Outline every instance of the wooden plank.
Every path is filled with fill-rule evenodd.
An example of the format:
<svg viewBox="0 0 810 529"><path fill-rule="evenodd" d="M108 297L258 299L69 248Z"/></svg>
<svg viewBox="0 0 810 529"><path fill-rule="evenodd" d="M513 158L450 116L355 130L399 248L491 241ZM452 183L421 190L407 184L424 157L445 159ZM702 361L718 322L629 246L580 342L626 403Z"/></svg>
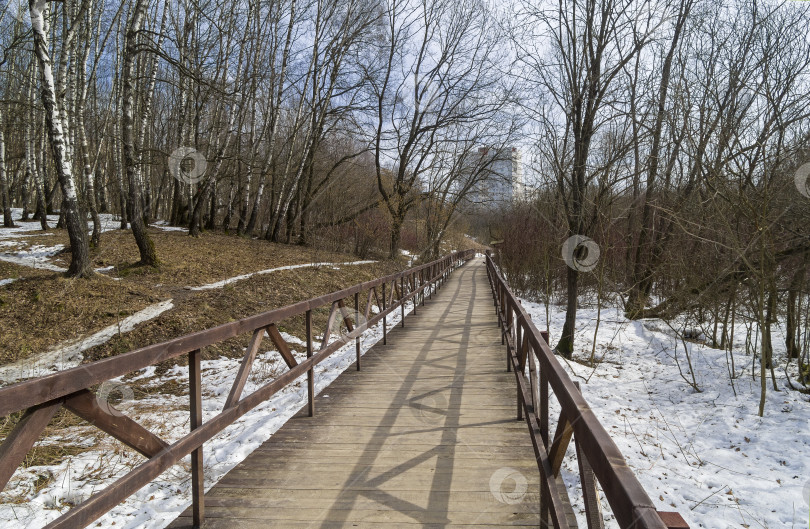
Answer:
<svg viewBox="0 0 810 529"><path fill-rule="evenodd" d="M204 496L204 482L203 449L202 445L191 452L192 518L193 528L201 527L205 515ZM201 375L201 350L196 350L189 353L189 368L190 428L192 432L200 428L203 424L201 393L202 384Z"/></svg>
<svg viewBox="0 0 810 529"><path fill-rule="evenodd" d="M368 290L367 296L367 300L365 308L364 316L367 322L371 318L371 311L372 301L376 296L376 292L374 288Z"/></svg>
<svg viewBox="0 0 810 529"><path fill-rule="evenodd" d="M327 347L332 330L332 326L333 326L335 322L338 309L338 300L332 303L331 308L323 335L322 344L321 342L320 350L323 350Z"/></svg>
<svg viewBox="0 0 810 529"><path fill-rule="evenodd" d="M399 302L401 310L401 327L405 327L406 312L405 314L407 298L406 300L405 283L404 278L400 278L399 291Z"/></svg>
<svg viewBox="0 0 810 529"><path fill-rule="evenodd" d="M350 312L346 309L345 304L343 300L339 300L337 303L343 319L344 325L346 325L348 331L351 332L354 330L354 325L352 321Z"/></svg>
<svg viewBox="0 0 810 529"><path fill-rule="evenodd" d="M276 347L283 359L290 369L298 365L287 342L284 340L275 324L272 324L266 328L268 334L271 340Z"/></svg>
<svg viewBox="0 0 810 529"><path fill-rule="evenodd" d="M554 476L558 475L568 446L574 431L564 412L561 412L555 432L553 441L549 451L549 455L551 462L551 468Z"/></svg>
<svg viewBox="0 0 810 529"><path fill-rule="evenodd" d="M586 519L588 525L588 529L604 529L604 519L595 476L585 454L575 439L575 445L577 456L580 480L585 505Z"/></svg>
<svg viewBox="0 0 810 529"><path fill-rule="evenodd" d="M313 417L315 409L314 398L315 398L314 383L314 366L307 371L308 404L307 408L309 417ZM311 359L314 353L312 331L312 315L311 311L307 311L305 317L305 327L307 347L307 360Z"/></svg>
<svg viewBox="0 0 810 529"><path fill-rule="evenodd" d="M223 409L227 409L236 404L239 400L243 391L256 356L265 332L265 328L261 328L254 331L246 353L241 362L240 367L224 406Z"/></svg>
<svg viewBox="0 0 810 529"><path fill-rule="evenodd" d="M64 401L65 408L148 458L153 457L166 449L169 445L144 427L119 411L108 403L99 401L96 395L88 390L81 390Z"/></svg>
<svg viewBox="0 0 810 529"><path fill-rule="evenodd" d="M657 513L661 519L668 529L689 529L688 523L683 519L681 515L677 512L658 511Z"/></svg>
<svg viewBox="0 0 810 529"><path fill-rule="evenodd" d="M356 365L357 372L361 370L361 347L360 336L356 336L355 341ZM354 298L355 317L359 319L360 317L359 293L355 293ZM404 313L403 315L403 327L404 325Z"/></svg>
<svg viewBox="0 0 810 529"><path fill-rule="evenodd" d="M47 425L62 405L61 399L33 407L26 411L0 446L0 491L2 491L31 448Z"/></svg>
<svg viewBox="0 0 810 529"><path fill-rule="evenodd" d="M383 301L383 304L381 308L383 316L382 317L382 323L383 339L382 341L383 345L387 345L387 321L385 316L387 307L386 296L386 283L381 284L382 292L381 296Z"/></svg>

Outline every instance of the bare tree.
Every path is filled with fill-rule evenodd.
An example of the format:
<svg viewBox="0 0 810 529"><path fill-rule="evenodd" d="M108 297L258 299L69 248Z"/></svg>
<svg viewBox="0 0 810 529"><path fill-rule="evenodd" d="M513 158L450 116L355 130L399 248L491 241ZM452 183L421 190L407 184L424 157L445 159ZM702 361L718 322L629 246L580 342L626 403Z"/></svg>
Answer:
<svg viewBox="0 0 810 529"><path fill-rule="evenodd" d="M378 189L391 219L389 258L394 258L399 252L401 230L408 212L417 205L421 194L420 185L433 168L434 154L444 138L444 132L454 125L464 124L471 125L480 119L485 119L492 108L483 95L497 83L495 61L499 43L493 36L494 26L486 5L479 2L458 3L447 0L426 0L414 5L393 0L385 4L385 27L378 62L369 76L369 85L374 108L372 145L375 156Z"/></svg>
<svg viewBox="0 0 810 529"><path fill-rule="evenodd" d="M3 129L4 123L2 108L0 108L0 199L2 199L3 215L3 226L9 228L15 226L12 217L11 206L11 202L9 194L5 149L5 138Z"/></svg>
<svg viewBox="0 0 810 529"><path fill-rule="evenodd" d="M90 264L86 222L80 212L70 155L64 130L64 111L60 106L57 96L48 44L48 30L45 14L47 6L46 0L29 0L30 14L34 38L34 50L39 64L41 97L45 111L45 117L57 176L63 195L63 208L71 246L71 262L67 274L72 277L87 277L93 274ZM69 48L71 41L76 37L76 22L70 22L67 33L63 37L62 49ZM82 4L74 20L80 20L87 6L86 0Z"/></svg>
<svg viewBox="0 0 810 529"><path fill-rule="evenodd" d="M159 262L153 241L149 235L144 222L141 204L141 187L139 179L138 162L138 156L135 143L135 120L134 111L135 103L134 88L135 62L137 54L137 39L142 26L149 0L134 0L129 21L127 25L122 63L122 140L124 156L124 162L129 188L129 203L130 223L140 254L140 264L146 266L157 266Z"/></svg>
<svg viewBox="0 0 810 529"><path fill-rule="evenodd" d="M560 3L558 7L540 9L527 4L520 15L524 27L540 27L539 33L532 29L529 34L521 33L514 40L518 49L518 60L535 75L535 89L545 94L546 101L536 113L543 128L543 141L551 141L550 151L559 198L564 208L569 236L588 236L597 209L589 206L588 189L600 172L590 170L592 143L600 129L617 116L617 85L625 68L641 51L658 25L639 25L635 16L642 7L625 0L568 0ZM577 305L579 270L570 265L566 271L567 304L565 326L555 349L568 358L573 354ZM537 46L549 45L545 59ZM581 258L584 250L579 246L575 257Z"/></svg>

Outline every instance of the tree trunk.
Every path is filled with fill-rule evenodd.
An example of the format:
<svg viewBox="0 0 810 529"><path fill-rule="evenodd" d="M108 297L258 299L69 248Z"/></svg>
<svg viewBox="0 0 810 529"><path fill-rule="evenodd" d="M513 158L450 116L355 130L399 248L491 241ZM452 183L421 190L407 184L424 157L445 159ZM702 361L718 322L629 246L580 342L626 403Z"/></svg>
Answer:
<svg viewBox="0 0 810 529"><path fill-rule="evenodd" d="M189 235L193 237L198 237L201 235L202 217L202 213L205 208L210 187L207 183L203 183L198 189L197 197L194 201L194 205L191 216L189 227Z"/></svg>
<svg viewBox="0 0 810 529"><path fill-rule="evenodd" d="M148 0L136 0L132 10L132 16L125 37L125 47L123 61L122 96L123 100L122 119L122 139L124 154L124 161L129 187L130 222L140 255L140 264L146 266L157 266L159 262L154 245L146 229L141 208L141 198L137 164L139 158L136 150L134 128L135 123L134 114L135 99L133 82L137 40L145 14Z"/></svg>
<svg viewBox="0 0 810 529"><path fill-rule="evenodd" d="M209 214L206 225L206 229L210 230L214 230L216 225L216 218L219 207L219 200L217 190L217 183L215 180L212 184L212 191L210 194L210 201Z"/></svg>
<svg viewBox="0 0 810 529"><path fill-rule="evenodd" d="M54 163L63 196L63 211L71 245L71 261L68 271L69 277L88 277L94 274L90 266L86 222L80 214L71 161L68 156L56 95L47 38L47 31L44 13L46 6L45 0L29 0L30 13L34 37L34 46L41 76L41 96L45 111L45 117L54 159Z"/></svg>
<svg viewBox="0 0 810 529"><path fill-rule="evenodd" d="M107 174L107 168L108 162L105 158L104 169L97 166L94 178L94 187L96 190L100 213L107 213L109 209L105 175Z"/></svg>
<svg viewBox="0 0 810 529"><path fill-rule="evenodd" d="M30 203L30 191L31 173L27 163L27 158L23 163L25 167L24 173L21 182L21 189L22 211L21 221L28 221L30 216L29 201Z"/></svg>
<svg viewBox="0 0 810 529"><path fill-rule="evenodd" d="M97 248L100 243L101 225L96 202L95 191L93 184L93 174L89 153L89 143L87 139L83 114L84 112L84 97L80 97L77 114L77 123L83 166L83 172L85 188L85 195L90 212L93 224L93 229L90 242L92 246Z"/></svg>
<svg viewBox="0 0 810 529"><path fill-rule="evenodd" d="M27 120L25 133L27 166L31 174L35 189L37 205L34 218L39 220L43 231L48 229L47 215L46 196L42 178L37 165L36 150L33 137L33 130L34 123L39 123L36 119L34 85L36 81L36 62L32 60L29 81L29 90L27 99L30 105L29 119Z"/></svg>
<svg viewBox="0 0 810 529"><path fill-rule="evenodd" d="M225 233L229 233L233 214L234 210L234 186L235 186L233 178L231 178L229 186L228 199L226 211L225 215L223 219L222 228Z"/></svg>
<svg viewBox="0 0 810 529"><path fill-rule="evenodd" d="M3 118L2 109L0 109L0 197L2 198L3 216L3 225L7 228L15 227L12 216L11 207L11 202L9 194L7 170L5 156L5 141L3 127Z"/></svg>
<svg viewBox="0 0 810 529"><path fill-rule="evenodd" d="M567 294L566 317L560 340L556 346L556 350L564 357L569 359L573 357L574 343L574 336L577 310L578 280L579 272L570 266L566 268L566 280Z"/></svg>
<svg viewBox="0 0 810 529"><path fill-rule="evenodd" d="M392 222L390 236L390 242L388 259L395 260L398 257L401 238L401 230L404 223L404 214L392 216Z"/></svg>

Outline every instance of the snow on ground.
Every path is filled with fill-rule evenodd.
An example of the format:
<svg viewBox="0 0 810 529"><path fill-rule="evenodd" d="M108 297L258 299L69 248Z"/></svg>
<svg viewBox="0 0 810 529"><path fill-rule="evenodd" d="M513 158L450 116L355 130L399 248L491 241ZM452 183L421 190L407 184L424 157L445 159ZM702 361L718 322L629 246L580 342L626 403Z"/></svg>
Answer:
<svg viewBox="0 0 810 529"><path fill-rule="evenodd" d="M13 228L0 228L0 239L22 238L32 235L44 235L47 233L35 233L41 231L41 226L39 221L31 221L21 222L22 208L12 208L12 215L16 226ZM102 232L111 231L120 228L120 218L114 215L101 213L99 216ZM47 215L48 224L51 228L55 227L59 219L60 215ZM88 228L92 229L92 221L88 221Z"/></svg>
<svg viewBox="0 0 810 529"><path fill-rule="evenodd" d="M0 525L11 524L21 529L42 527L75 505L87 499L92 493L103 489L143 461L142 457L120 449L121 445L88 426L72 428L69 434L41 439L38 444L84 444L94 448L60 464L19 469L0 498ZM204 445L205 489L209 489L231 469L244 459L275 432L307 402L306 376L299 379L241 418ZM177 396L161 393L157 388L172 382L188 384L188 366L177 366L157 378L152 365L129 379L121 378L105 383L97 394L123 395L123 402L115 406L145 425L171 444L189 431L188 395ZM91 526L130 528L158 528L166 526L190 504L190 463L187 457L97 521ZM206 421L221 412L240 365L240 360L224 358L202 362L203 398L203 417ZM355 344L351 341L315 368L315 389L318 394L355 360ZM270 351L258 354L243 394L248 395L288 369L278 353ZM382 337L382 327L380 323L361 336L362 355ZM155 394L134 401L130 385L136 380L156 389ZM299 362L306 358L305 345L299 338L282 333ZM393 328L400 320L400 311L394 311L388 317L388 325ZM50 478L47 485L36 491L37 483Z"/></svg>
<svg viewBox="0 0 810 529"><path fill-rule="evenodd" d="M418 257L418 255L414 255L409 251L404 249L400 249L401 255L405 256L408 260L407 268L408 267L412 267L414 262Z"/></svg>
<svg viewBox="0 0 810 529"><path fill-rule="evenodd" d="M628 321L617 308L602 308L595 359L602 361L594 369L580 363L563 361L572 379L581 383L581 391L622 452L659 511L678 511L692 528L806 528L810 503L810 402L807 396L788 389L782 366L775 369L779 391L775 392L769 376L765 417L758 417L759 377L751 378L752 356L745 356L745 326L735 329L733 388L724 351L687 341L699 391L695 391L679 374L678 363L685 376L691 380L683 345L665 323L657 320ZM590 356L597 313L596 308L579 308L575 358L586 359ZM572 503L579 508L584 504L578 488L578 466L570 448L563 469ZM560 335L565 316L565 307L551 306L549 326L553 343ZM545 306L526 301L522 302L540 330L546 328ZM774 341L777 357L784 357L784 338L776 331ZM554 426L560 411L555 399L551 415ZM580 526L586 526L583 509L579 511ZM603 497L603 508L610 509Z"/></svg>
<svg viewBox="0 0 810 529"><path fill-rule="evenodd" d="M89 336L61 344L51 351L39 355L35 358L27 358L0 367L0 386L8 385L20 380L49 374L79 365L83 358L81 352L106 342L118 333L127 333L143 322L153 319L174 306L171 299L150 306L132 315Z"/></svg>
<svg viewBox="0 0 810 529"><path fill-rule="evenodd" d="M284 266L245 274L208 284L196 287L185 287L189 290L200 291L222 288L227 285L236 282L255 276L264 275L283 270L290 270L302 268L315 268L328 266L338 270L337 265L344 266L370 264L377 262L366 260L364 261L359 261L339 263L330 263L326 262L316 263L305 263L301 264Z"/></svg>
<svg viewBox="0 0 810 529"><path fill-rule="evenodd" d="M26 267L66 273L67 269L50 263L52 257L66 248L62 245L47 246L43 245L35 245L19 248L26 245L31 237L52 236L53 233L41 232L41 226L39 222L24 222L18 221L22 214L22 210L18 208L12 208L12 214L16 224L16 228L0 228L0 260ZM114 216L110 214L99 214L102 232L114 230L120 226L120 221ZM47 215L50 228L56 226L60 215ZM92 229L92 222L88 222L88 227Z"/></svg>
<svg viewBox="0 0 810 529"><path fill-rule="evenodd" d="M149 225L160 229L164 231L169 231L188 232L188 229L183 227L171 226L167 221L163 220L159 220Z"/></svg>
<svg viewBox="0 0 810 529"><path fill-rule="evenodd" d="M50 259L64 249L64 245L57 245L49 247L41 245L34 245L22 250L15 251L12 253L0 253L0 260L19 265L37 269L49 270L59 272L64 272L68 269L51 264Z"/></svg>

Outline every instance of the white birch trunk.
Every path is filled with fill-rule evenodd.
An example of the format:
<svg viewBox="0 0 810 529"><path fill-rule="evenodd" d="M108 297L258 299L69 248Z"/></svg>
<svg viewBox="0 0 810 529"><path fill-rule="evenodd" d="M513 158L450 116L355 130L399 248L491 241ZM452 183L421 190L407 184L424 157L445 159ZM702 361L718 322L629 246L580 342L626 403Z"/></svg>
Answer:
<svg viewBox="0 0 810 529"><path fill-rule="evenodd" d="M135 105L134 80L137 38L142 26L147 6L148 0L135 0L130 19L126 32L123 60L122 89L122 140L124 155L124 161L129 187L130 224L140 253L140 264L146 266L155 266L159 264L154 245L146 229L143 219L141 207L141 191L138 179L138 156L135 143L135 126L134 109Z"/></svg>
<svg viewBox="0 0 810 529"><path fill-rule="evenodd" d="M3 215L3 225L7 228L14 227L11 210L11 203L9 194L8 183L7 169L5 157L5 141L3 127L3 115L1 107L0 110L0 194L2 199Z"/></svg>
<svg viewBox="0 0 810 529"><path fill-rule="evenodd" d="M45 117L57 175L63 195L63 208L71 245L72 258L67 274L72 277L86 277L93 274L90 265L86 223L80 214L75 183L65 140L64 129L56 96L54 80L48 48L47 29L44 13L46 6L45 0L29 0L29 7L34 39L34 47L39 66L41 81L41 97L45 110Z"/></svg>
<svg viewBox="0 0 810 529"><path fill-rule="evenodd" d="M90 242L94 247L98 247L100 243L101 225L96 202L95 191L93 183L93 171L90 158L90 149L85 126L84 117L88 89L86 75L87 62L90 48L90 17L88 16L86 21L88 30L85 35L79 68L77 68L76 83L78 93L75 102L76 131L81 149L83 168L84 189L86 198L93 224L93 229ZM93 6L93 0L88 0L87 5L88 12L92 12Z"/></svg>

